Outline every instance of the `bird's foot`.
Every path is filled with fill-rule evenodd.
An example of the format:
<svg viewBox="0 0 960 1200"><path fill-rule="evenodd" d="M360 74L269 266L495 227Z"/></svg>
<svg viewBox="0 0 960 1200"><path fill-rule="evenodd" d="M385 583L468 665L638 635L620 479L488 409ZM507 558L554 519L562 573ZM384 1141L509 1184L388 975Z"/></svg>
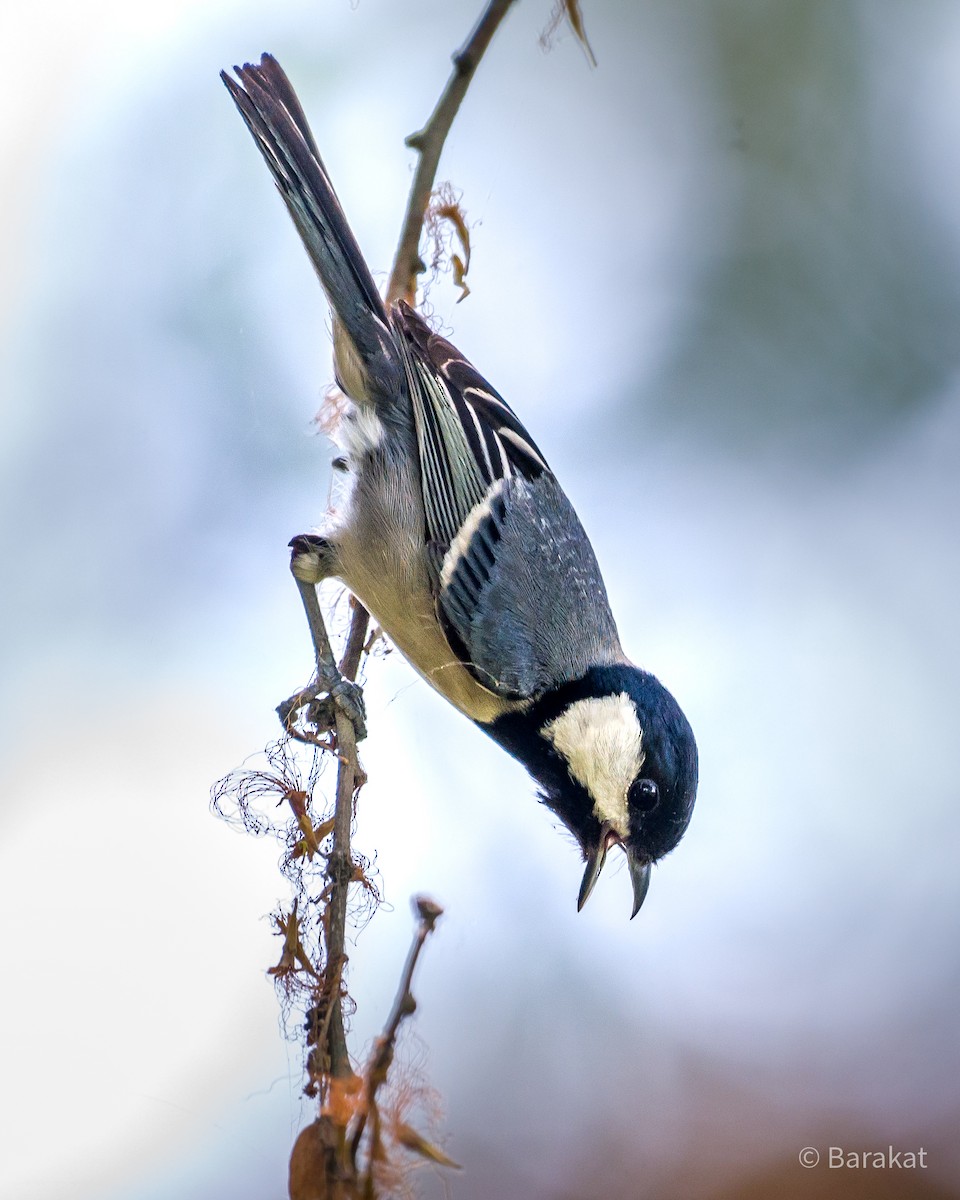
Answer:
<svg viewBox="0 0 960 1200"><path fill-rule="evenodd" d="M357 683L338 675L331 680L324 679L315 682L294 694L277 706L277 713L288 732L295 731L298 715L305 709L305 721L320 734L336 730L336 714L338 709L352 724L356 740L361 741L366 737L365 708L362 689Z"/></svg>

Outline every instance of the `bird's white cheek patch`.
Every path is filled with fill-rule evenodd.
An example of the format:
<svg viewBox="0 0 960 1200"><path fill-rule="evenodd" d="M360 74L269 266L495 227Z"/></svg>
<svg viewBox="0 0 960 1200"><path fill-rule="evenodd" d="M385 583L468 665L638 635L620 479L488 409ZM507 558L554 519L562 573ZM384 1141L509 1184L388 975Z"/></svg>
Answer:
<svg viewBox="0 0 960 1200"><path fill-rule="evenodd" d="M559 717L544 726L542 732L567 762L570 773L590 794L594 803L594 813L601 823L609 823L622 838L629 833L627 791L639 772L644 760L643 734L633 702L625 692L616 695L584 699L571 704Z"/></svg>

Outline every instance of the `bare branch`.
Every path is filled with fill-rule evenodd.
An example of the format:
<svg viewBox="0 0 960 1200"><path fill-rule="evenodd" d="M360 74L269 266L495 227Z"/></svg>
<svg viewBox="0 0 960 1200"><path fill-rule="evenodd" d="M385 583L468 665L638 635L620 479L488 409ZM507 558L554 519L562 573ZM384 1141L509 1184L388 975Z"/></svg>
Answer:
<svg viewBox="0 0 960 1200"><path fill-rule="evenodd" d="M387 291L387 306L401 299L412 305L416 300L417 277L425 269L419 253L419 242L444 143L478 65L500 23L515 0L491 0L464 45L453 57L454 70L429 120L423 128L406 139L406 144L420 153L420 159L411 188L399 243Z"/></svg>
<svg viewBox="0 0 960 1200"><path fill-rule="evenodd" d="M365 1072L364 1085L364 1103L358 1116L351 1140L351 1154L355 1162L368 1118L373 1128L375 1139L379 1137L379 1115L376 1102L377 1093L386 1080L395 1052L397 1038L402 1021L416 1010L416 1002L412 993L412 980L419 957L427 938L434 929L443 909L428 897L418 896L415 901L419 922L405 965L392 1009L383 1032L376 1042L373 1054ZM369 1158L368 1174L377 1155L370 1153Z"/></svg>
<svg viewBox="0 0 960 1200"><path fill-rule="evenodd" d="M326 871L331 885L331 893L327 908L325 937L326 945L325 980L332 1009L328 1040L331 1075L335 1078L353 1075L345 1037L341 991L341 980L346 959L345 950L346 913L349 884L353 876L353 863L350 844L354 797L359 771L354 727L346 714L336 709L337 743L340 756L332 844ZM365 630L367 613L360 608L352 620L357 625L360 612Z"/></svg>
<svg viewBox="0 0 960 1200"><path fill-rule="evenodd" d="M353 615L342 659L340 665L340 671L344 678L356 680L362 658L366 651L366 637L368 622L368 614L358 600L352 598Z"/></svg>

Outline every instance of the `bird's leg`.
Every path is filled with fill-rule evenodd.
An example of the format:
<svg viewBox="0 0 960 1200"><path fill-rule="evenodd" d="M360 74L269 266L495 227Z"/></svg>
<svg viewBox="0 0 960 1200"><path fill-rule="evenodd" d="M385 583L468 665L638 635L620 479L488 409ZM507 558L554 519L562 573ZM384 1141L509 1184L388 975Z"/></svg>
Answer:
<svg viewBox="0 0 960 1200"><path fill-rule="evenodd" d="M353 681L343 678L336 663L318 599L317 585L332 574L333 548L326 539L316 535L303 534L291 540L291 571L296 581L307 618L315 654L316 669L314 679L308 687L297 692L279 705L277 711L285 727L289 730L297 712L308 704L310 721L319 726L333 727L336 720L324 719L322 704L316 701L325 693L353 724L357 741L366 737L365 713L361 688Z"/></svg>

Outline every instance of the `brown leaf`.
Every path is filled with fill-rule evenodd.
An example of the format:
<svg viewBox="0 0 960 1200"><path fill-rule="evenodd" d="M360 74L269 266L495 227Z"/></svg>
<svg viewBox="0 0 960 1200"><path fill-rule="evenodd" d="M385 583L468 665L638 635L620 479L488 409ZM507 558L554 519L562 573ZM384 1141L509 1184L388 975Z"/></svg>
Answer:
<svg viewBox="0 0 960 1200"><path fill-rule="evenodd" d="M398 1123L394 1131L398 1143L408 1150L442 1166L455 1169L461 1169L461 1165L454 1161L435 1145L431 1143L409 1125L405 1123Z"/></svg>
<svg viewBox="0 0 960 1200"><path fill-rule="evenodd" d="M291 974L296 970L297 963L312 976L319 978L301 943L297 901L295 900L289 916L284 917L282 913L274 915L273 919L277 929L284 937L284 945L279 962L268 970L268 974L281 977Z"/></svg>
<svg viewBox="0 0 960 1200"><path fill-rule="evenodd" d="M443 183L434 191L426 217L427 230L434 243L433 269L438 271L447 244L440 227L442 222L449 222L463 254L450 252L450 260L455 285L461 290L458 303L471 293L465 282L465 278L469 269L471 254L470 232L460 201L459 195L449 183Z"/></svg>
<svg viewBox="0 0 960 1200"><path fill-rule="evenodd" d="M453 277L455 285L461 289L461 294L457 300L458 304L470 294L470 289L463 280L467 269L463 261L455 252L451 257L451 263L453 271Z"/></svg>
<svg viewBox="0 0 960 1200"><path fill-rule="evenodd" d="M323 1115L333 1124L344 1130L363 1103L363 1082L362 1077L352 1074L348 1076L330 1078L323 1108Z"/></svg>
<svg viewBox="0 0 960 1200"><path fill-rule="evenodd" d="M299 934L297 918L297 905L295 900L291 913L285 918L282 913L273 915L273 919L278 931L284 938L284 943L280 959L276 966L269 969L268 974L275 975L286 975L295 969L296 955L296 950L299 943Z"/></svg>
<svg viewBox="0 0 960 1200"><path fill-rule="evenodd" d="M591 66L596 67L597 61L586 33L579 0L563 0L563 7L564 13L575 35L586 53Z"/></svg>
<svg viewBox="0 0 960 1200"><path fill-rule="evenodd" d="M333 1190L339 1177L336 1159L338 1134L331 1121L322 1117L303 1129L297 1137L291 1155L289 1167L289 1200L329 1200L334 1194Z"/></svg>
<svg viewBox="0 0 960 1200"><path fill-rule="evenodd" d="M558 0L547 26L540 36L540 44L546 51L552 47L554 37L561 23L566 20L582 48L591 66L596 67L597 61L586 33L581 7L580 0Z"/></svg>
<svg viewBox="0 0 960 1200"><path fill-rule="evenodd" d="M302 817L298 815L298 824L305 836L296 842L290 856L295 859L305 856L311 861L315 853L319 853L321 843L332 833L335 822L334 818L330 818L313 827L306 815Z"/></svg>

